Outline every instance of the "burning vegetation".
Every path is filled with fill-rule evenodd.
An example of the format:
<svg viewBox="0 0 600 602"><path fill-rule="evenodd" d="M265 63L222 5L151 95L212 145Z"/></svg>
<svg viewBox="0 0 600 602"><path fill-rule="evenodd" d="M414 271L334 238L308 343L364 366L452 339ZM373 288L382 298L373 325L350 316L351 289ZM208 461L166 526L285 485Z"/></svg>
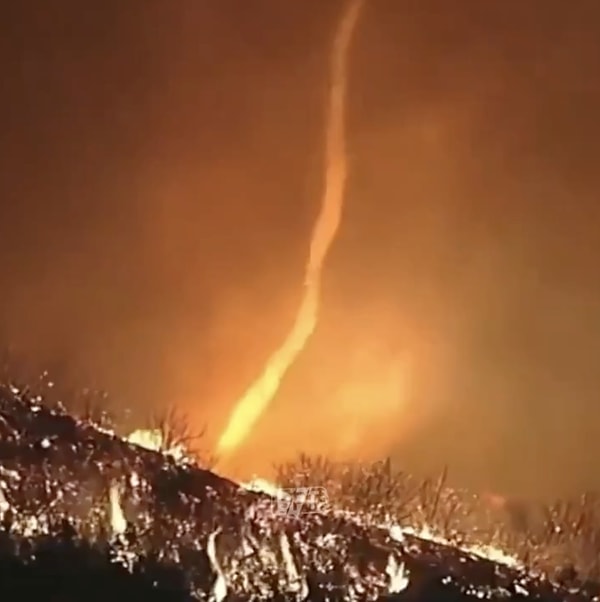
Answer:
<svg viewBox="0 0 600 602"><path fill-rule="evenodd" d="M482 599L593 599L600 591L594 580L598 575L597 503L589 496L578 505L550 506L539 525L528 525L526 530L493 514L499 510L472 495L447 488L445 477L420 483L393 468L390 462L362 465L338 464L302 456L297 463L279 466L279 487L247 487L205 470L185 454L151 450L101 429L90 420L77 420L60 408L52 408L41 399L10 385L0 386L0 597L29 596L36 600L123 599L179 600L273 600ZM326 494L316 505L294 496L317 488ZM567 559L573 567L556 571ZM156 446L157 438L137 442Z"/></svg>

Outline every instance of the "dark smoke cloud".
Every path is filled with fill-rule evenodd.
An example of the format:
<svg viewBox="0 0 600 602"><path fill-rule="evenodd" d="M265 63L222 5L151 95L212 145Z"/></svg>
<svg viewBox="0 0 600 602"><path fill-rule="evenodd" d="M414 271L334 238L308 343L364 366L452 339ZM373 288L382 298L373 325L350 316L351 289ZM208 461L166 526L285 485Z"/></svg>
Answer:
<svg viewBox="0 0 600 602"><path fill-rule="evenodd" d="M600 10L595 1L465 2L373 0L367 6L354 53L350 114L352 173L343 226L327 269L323 318L315 339L286 383L272 417L266 417L254 446L272 438L285 448L287 435L274 433L285 422L307 417L305 407L318 411L352 373L375 369L356 350L369 349L382 364L408 349L415 362L406 413L394 412L389 449L415 470L450 464L457 480L476 486L543 494L599 485L596 473L600 332L597 142L600 136ZM102 385L139 410L172 401L185 404L198 419L208 418L218 428L231 404L253 378L290 323L298 298L304 257L321 185L321 144L329 38L339 5L321 2L152 0L90 4L65 0L50 3L38 1L3 7L0 259L2 334L39 365L67 366L72 377ZM373 433L356 450L370 450ZM313 441L317 426L302 433Z"/></svg>

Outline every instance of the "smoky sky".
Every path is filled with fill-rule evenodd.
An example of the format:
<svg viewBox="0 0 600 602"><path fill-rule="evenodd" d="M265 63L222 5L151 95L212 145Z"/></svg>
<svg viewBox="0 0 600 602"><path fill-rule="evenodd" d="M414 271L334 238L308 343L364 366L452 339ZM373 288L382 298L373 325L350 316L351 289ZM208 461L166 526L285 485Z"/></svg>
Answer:
<svg viewBox="0 0 600 602"><path fill-rule="evenodd" d="M223 0L11 1L2 6L0 127L0 329L4 341L39 365L68 371L69 378L108 389L114 398L141 411L176 402L217 428L290 326L301 292L303 264L321 193L329 42L342 5L337 1ZM371 349L378 362L405 351L415 358L407 413L415 427L403 428L402 414L394 414L389 452L411 470L430 470L448 464L457 481L473 486L531 493L553 493L600 486L596 466L600 445L596 432L600 417L600 173L597 168L600 128L600 8L596 1L368 0L351 53L348 116L350 175L342 225L324 272L323 308L316 334L285 382L272 412L310 424L312 414L360 363L361 352ZM270 436L268 415L261 428L261 441ZM339 428L331 411L329 429Z"/></svg>

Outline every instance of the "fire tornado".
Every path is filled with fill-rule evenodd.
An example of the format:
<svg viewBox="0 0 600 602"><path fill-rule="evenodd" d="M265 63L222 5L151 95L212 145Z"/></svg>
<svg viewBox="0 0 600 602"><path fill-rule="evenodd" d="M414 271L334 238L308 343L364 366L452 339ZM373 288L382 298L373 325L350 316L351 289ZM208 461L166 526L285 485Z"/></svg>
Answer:
<svg viewBox="0 0 600 602"><path fill-rule="evenodd" d="M335 35L331 56L331 81L327 108L324 187L321 208L311 238L309 255L305 271L304 292L299 309L292 327L282 344L270 357L262 373L237 403L217 444L217 455L222 458L229 455L241 445L276 394L283 378L302 350L316 327L319 308L322 267L340 224L347 174L347 165L345 131L345 117L348 71L348 56L351 41L364 0L350 0L341 18Z"/></svg>

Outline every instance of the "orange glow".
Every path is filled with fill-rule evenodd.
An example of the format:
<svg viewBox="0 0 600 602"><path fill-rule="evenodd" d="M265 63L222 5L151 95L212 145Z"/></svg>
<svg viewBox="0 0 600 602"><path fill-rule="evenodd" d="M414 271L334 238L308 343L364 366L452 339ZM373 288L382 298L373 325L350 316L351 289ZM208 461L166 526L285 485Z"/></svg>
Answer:
<svg viewBox="0 0 600 602"><path fill-rule="evenodd" d="M265 411L276 394L286 373L306 344L316 327L319 308L322 267L340 224L347 173L345 130L345 104L347 88L347 62L350 43L359 15L363 0L351 0L341 19L334 41L331 58L331 81L326 128L325 181L321 210L313 231L304 282L304 294L294 323L286 339L270 358L263 372L238 402L218 442L216 455L220 458L228 456L238 448L251 432L256 422Z"/></svg>
<svg viewBox="0 0 600 602"><path fill-rule="evenodd" d="M336 447L330 452L333 457L351 458L360 448L362 459L377 458L387 453L389 444L400 431L407 429L410 419L406 414L408 379L408 360L404 357L399 357L380 359L381 365L374 364L377 358L370 358L366 353L364 358L360 358L356 363L356 373L347 379L332 397L332 407L335 413L329 420L329 424L337 424L339 436L335 442Z"/></svg>

